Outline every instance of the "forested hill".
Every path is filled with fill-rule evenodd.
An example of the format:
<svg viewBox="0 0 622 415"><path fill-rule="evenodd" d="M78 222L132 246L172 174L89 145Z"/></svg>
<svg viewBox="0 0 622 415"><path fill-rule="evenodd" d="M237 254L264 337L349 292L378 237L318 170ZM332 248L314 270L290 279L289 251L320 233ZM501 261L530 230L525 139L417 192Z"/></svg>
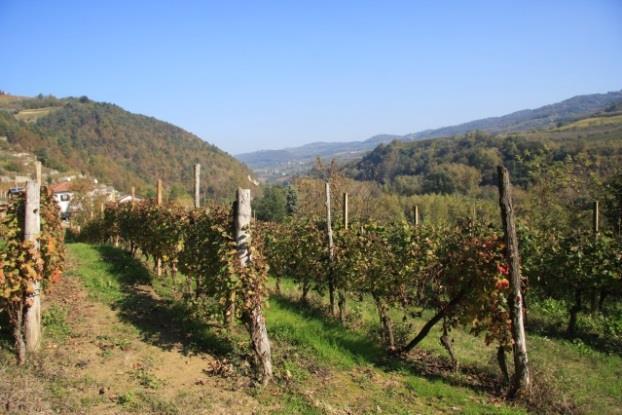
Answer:
<svg viewBox="0 0 622 415"><path fill-rule="evenodd" d="M403 195L426 193L460 193L467 194L477 190L480 185L496 185L496 165L503 164L509 167L514 183L527 186L542 166L550 166L556 161L573 160L564 164L570 168L588 167L597 174L607 175L619 169L622 164L622 105L614 106L603 112L552 128L528 132L494 135L479 131L453 137L401 142L396 141L386 145L380 145L358 162L351 164L347 170L350 176L363 180L376 181Z"/></svg>
<svg viewBox="0 0 622 415"><path fill-rule="evenodd" d="M244 185L248 188L250 171L242 164L226 153L181 128L154 118L131 113L116 105L94 102L85 97L59 99L52 97L23 98L0 95L0 137L6 136L6 143L0 143L11 148L35 153L48 167L62 171L75 171L90 175L125 191L134 185L143 194L153 188L156 178L161 178L168 189L175 188L179 191L191 190L193 177L192 166L196 163L202 163L202 185L205 196L216 198L230 198L237 186Z"/></svg>

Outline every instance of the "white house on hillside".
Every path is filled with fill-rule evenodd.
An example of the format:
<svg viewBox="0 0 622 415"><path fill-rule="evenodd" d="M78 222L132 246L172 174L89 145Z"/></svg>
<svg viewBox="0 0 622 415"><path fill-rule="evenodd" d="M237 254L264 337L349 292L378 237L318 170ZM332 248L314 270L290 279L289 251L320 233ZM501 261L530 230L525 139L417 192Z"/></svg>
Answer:
<svg viewBox="0 0 622 415"><path fill-rule="evenodd" d="M143 200L142 199L136 196L132 197L132 195L127 195L123 196L119 199L116 201L120 204L129 203L133 201L135 202L139 202Z"/></svg>
<svg viewBox="0 0 622 415"><path fill-rule="evenodd" d="M73 195L70 182L63 182L59 183L56 183L49 186L50 189L53 193L53 197L59 207L60 213L62 219L68 219L70 214L69 208Z"/></svg>

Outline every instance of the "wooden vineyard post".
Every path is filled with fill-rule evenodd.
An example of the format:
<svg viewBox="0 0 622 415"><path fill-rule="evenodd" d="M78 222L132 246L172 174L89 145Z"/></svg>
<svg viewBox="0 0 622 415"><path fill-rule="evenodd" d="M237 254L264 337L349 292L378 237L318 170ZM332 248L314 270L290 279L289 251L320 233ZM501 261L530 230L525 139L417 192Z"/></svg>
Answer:
<svg viewBox="0 0 622 415"><path fill-rule="evenodd" d="M262 310L262 302L258 294L250 294L257 297L250 300L251 307L244 312L244 320L247 325L251 339L251 344L261 370L262 383L266 384L271 378L272 374L271 347ZM251 251L251 235L250 231L251 221L251 198L250 189L246 189L238 188L236 196L235 223L235 236L241 268L245 268L250 265L252 260Z"/></svg>
<svg viewBox="0 0 622 415"><path fill-rule="evenodd" d="M162 204L162 191L163 193L162 184L162 180L160 179L157 180L156 193L156 204L159 206L163 205Z"/></svg>
<svg viewBox="0 0 622 415"><path fill-rule="evenodd" d="M35 161L35 179L39 186L43 185L42 184L42 163L39 161Z"/></svg>
<svg viewBox="0 0 622 415"><path fill-rule="evenodd" d="M41 330L41 300L40 295L41 285L41 281L35 281L32 294L29 295L27 304L24 317L24 337L27 351L32 352L36 351L40 348ZM39 244L38 239L40 232L40 185L35 181L28 181L26 188L25 218L24 223L24 240L29 241L33 243L37 252L39 249Z"/></svg>
<svg viewBox="0 0 622 415"><path fill-rule="evenodd" d="M131 206L133 207L135 204L135 188L133 185L131 188Z"/></svg>
<svg viewBox="0 0 622 415"><path fill-rule="evenodd" d="M499 183L499 200L506 247L506 258L509 265L509 275L510 279L509 286L509 300L513 346L513 352L515 371L508 396L514 399L518 394L525 395L530 394L531 384L528 362L526 338L524 324L523 299L521 286L522 282L520 266L520 260L511 193L511 187L508 170L504 167L498 166Z"/></svg>
<svg viewBox="0 0 622 415"><path fill-rule="evenodd" d="M346 311L346 295L345 290L341 289L338 292L338 299L339 319L341 323L345 323ZM348 193L343 192L343 211L344 229L348 231L349 225L349 215L348 208L349 210L348 201Z"/></svg>
<svg viewBox="0 0 622 415"><path fill-rule="evenodd" d="M162 180L158 178L157 183L157 187L156 202L158 206L162 206L162 195L163 191ZM156 275L161 278L162 272L162 262L161 258L156 258Z"/></svg>
<svg viewBox="0 0 622 415"><path fill-rule="evenodd" d="M418 205L415 205L413 209L414 221L415 226L417 226L420 224L420 220L419 209Z"/></svg>
<svg viewBox="0 0 622 415"><path fill-rule="evenodd" d="M335 316L336 312L335 307L335 284L332 266L334 255L334 248L331 218L331 195L330 184L327 180L325 184L325 193L326 199L325 203L326 209L327 233L328 247L329 259L328 282L329 288L330 310L331 315Z"/></svg>
<svg viewBox="0 0 622 415"><path fill-rule="evenodd" d="M348 193L343 193L343 211L344 229L348 229L349 225L349 221L348 202Z"/></svg>
<svg viewBox="0 0 622 415"><path fill-rule="evenodd" d="M197 163L194 167L194 207L198 209L199 207L200 209L200 175L201 165Z"/></svg>
<svg viewBox="0 0 622 415"><path fill-rule="evenodd" d="M593 231L596 236L599 232L599 201L594 201L593 206Z"/></svg>

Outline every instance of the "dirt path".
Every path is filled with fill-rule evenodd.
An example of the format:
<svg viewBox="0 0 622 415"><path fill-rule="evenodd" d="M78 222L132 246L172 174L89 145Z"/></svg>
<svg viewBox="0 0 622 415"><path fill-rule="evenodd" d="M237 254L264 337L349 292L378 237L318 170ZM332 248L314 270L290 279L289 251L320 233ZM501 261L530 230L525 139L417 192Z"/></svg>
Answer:
<svg viewBox="0 0 622 415"><path fill-rule="evenodd" d="M50 329L61 333L48 335L37 363L42 374L54 409L63 413L108 414L136 413L243 414L257 413L259 404L247 393L249 379L243 376L235 376L224 379L208 375L207 371L217 363L211 355L203 353L183 353L181 344L172 344L164 348L147 341L135 326L121 318L119 312L90 298L79 280L74 276L66 276L54 289L46 299L47 314L59 321L48 322ZM146 295L154 295L149 288L143 288ZM163 323L162 330L172 329Z"/></svg>

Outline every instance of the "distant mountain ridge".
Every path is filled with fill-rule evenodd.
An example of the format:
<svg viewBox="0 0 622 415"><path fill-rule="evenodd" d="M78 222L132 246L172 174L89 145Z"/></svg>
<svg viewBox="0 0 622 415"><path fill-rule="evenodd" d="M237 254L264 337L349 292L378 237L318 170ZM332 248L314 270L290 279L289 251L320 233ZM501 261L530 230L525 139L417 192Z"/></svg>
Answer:
<svg viewBox="0 0 622 415"><path fill-rule="evenodd" d="M520 110L506 115L481 119L453 126L431 129L407 135L403 138L415 140L450 136L462 134L470 131L479 130L491 133L495 133L521 131L551 127L558 123L568 122L603 110L622 101L622 90L601 94L595 94L576 96L560 102L533 109Z"/></svg>
<svg viewBox="0 0 622 415"><path fill-rule="evenodd" d="M270 180L305 170L316 157L350 160L362 157L365 153L372 150L379 144L385 144L395 140L408 141L452 136L464 134L470 131L479 130L490 133L515 132L554 127L559 123L564 123L602 111L613 105L622 102L622 90L607 93L576 96L560 102L533 109L528 109L497 117L491 117L451 126L426 130L405 135L380 134L362 141L346 142L316 142L297 147L273 150L265 150L235 155L237 159L245 163L261 177Z"/></svg>
<svg viewBox="0 0 622 415"><path fill-rule="evenodd" d="M261 150L254 152L239 154L234 157L252 167L267 167L275 163L293 161L298 162L314 160L317 157L323 157L339 155L346 159L353 154L371 150L379 144L402 138L400 135L380 134L363 141L341 142L313 142L299 147L295 147L276 150Z"/></svg>

